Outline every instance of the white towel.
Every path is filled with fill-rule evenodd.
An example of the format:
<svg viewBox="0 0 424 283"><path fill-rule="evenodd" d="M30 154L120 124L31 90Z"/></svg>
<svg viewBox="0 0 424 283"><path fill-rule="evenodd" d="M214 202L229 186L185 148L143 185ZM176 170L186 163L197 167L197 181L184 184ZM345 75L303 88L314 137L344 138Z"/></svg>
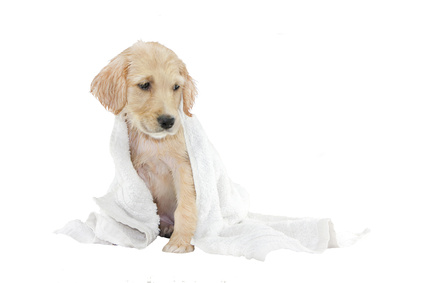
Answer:
<svg viewBox="0 0 424 283"><path fill-rule="evenodd" d="M249 213L249 201L247 192L240 186L232 182L227 174L218 154L208 139L197 118L180 114L182 121L195 184L198 221L192 244L208 253L238 256L263 260L270 251L284 248L299 251L318 253L330 248L351 245L368 232L368 229L358 234L350 234L341 239L340 234L336 236L331 219L299 218L291 218L279 216L271 216ZM85 224L79 220L72 221L56 232L68 235L83 243L92 243L111 244L142 249L149 245L159 235L157 209L150 192L143 181L138 175L131 162L127 126L123 118L116 116L110 144L111 154L115 164L115 177L106 196L94 199L102 211L98 213L91 213Z"/></svg>

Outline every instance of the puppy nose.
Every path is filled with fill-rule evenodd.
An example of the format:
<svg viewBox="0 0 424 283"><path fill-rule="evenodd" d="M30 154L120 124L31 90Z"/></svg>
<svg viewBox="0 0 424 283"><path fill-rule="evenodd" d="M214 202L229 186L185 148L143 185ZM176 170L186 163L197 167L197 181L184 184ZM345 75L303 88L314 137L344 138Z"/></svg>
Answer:
<svg viewBox="0 0 424 283"><path fill-rule="evenodd" d="M158 117L157 120L160 126L164 129L170 129L174 125L175 119L175 118L169 115L162 115Z"/></svg>

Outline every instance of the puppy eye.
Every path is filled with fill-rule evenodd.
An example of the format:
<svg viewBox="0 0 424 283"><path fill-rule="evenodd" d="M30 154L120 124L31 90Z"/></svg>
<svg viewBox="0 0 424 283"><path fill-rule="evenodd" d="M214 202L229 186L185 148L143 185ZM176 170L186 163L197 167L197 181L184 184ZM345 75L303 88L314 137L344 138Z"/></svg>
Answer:
<svg viewBox="0 0 424 283"><path fill-rule="evenodd" d="M150 86L150 84L151 83L147 82L143 84L140 84L138 85L140 89L145 90L149 90Z"/></svg>
<svg viewBox="0 0 424 283"><path fill-rule="evenodd" d="M175 84L173 88L174 91L178 90L180 87L179 85Z"/></svg>

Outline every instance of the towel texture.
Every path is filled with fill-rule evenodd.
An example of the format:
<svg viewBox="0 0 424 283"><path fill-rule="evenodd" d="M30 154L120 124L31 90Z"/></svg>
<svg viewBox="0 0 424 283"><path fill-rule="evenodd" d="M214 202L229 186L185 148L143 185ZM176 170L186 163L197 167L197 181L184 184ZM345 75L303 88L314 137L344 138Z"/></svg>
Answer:
<svg viewBox="0 0 424 283"><path fill-rule="evenodd" d="M247 192L239 185L231 181L218 155L195 116L190 117L180 114L183 124L186 142L194 178L198 216L197 228L192 242L196 247L210 253L238 256L263 260L270 251L284 248L299 251L318 253L328 248L343 247L354 243L365 234L368 230L358 234L340 235L335 233L331 219L295 218L255 214L249 212L249 200ZM126 247L145 248L158 236L159 217L156 212L157 209L150 192L132 165L130 157L128 131L124 120L120 115L116 116L110 144L111 154L115 164L115 177L106 195L95 200L100 209L100 213L91 213L85 223L75 219L56 232L68 235L81 242L88 243L112 244Z"/></svg>

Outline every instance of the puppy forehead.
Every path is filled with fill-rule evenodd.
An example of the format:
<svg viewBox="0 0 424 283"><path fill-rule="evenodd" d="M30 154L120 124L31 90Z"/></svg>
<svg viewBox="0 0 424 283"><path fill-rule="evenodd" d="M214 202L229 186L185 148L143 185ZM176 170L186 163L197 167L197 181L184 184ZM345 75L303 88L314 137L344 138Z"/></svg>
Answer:
<svg viewBox="0 0 424 283"><path fill-rule="evenodd" d="M158 68L154 69L144 69L134 68L132 66L128 74L128 78L132 84L139 84L143 82L147 82L163 84L175 84L184 85L185 80L183 76L180 75L178 71L174 71L167 69Z"/></svg>
<svg viewBox="0 0 424 283"><path fill-rule="evenodd" d="M182 75L181 77L180 71L182 63L178 57L170 50L163 46L149 45L145 44L141 46L135 46L130 55L130 64L128 72L131 80L136 83L146 80L171 80L181 84L185 81Z"/></svg>

